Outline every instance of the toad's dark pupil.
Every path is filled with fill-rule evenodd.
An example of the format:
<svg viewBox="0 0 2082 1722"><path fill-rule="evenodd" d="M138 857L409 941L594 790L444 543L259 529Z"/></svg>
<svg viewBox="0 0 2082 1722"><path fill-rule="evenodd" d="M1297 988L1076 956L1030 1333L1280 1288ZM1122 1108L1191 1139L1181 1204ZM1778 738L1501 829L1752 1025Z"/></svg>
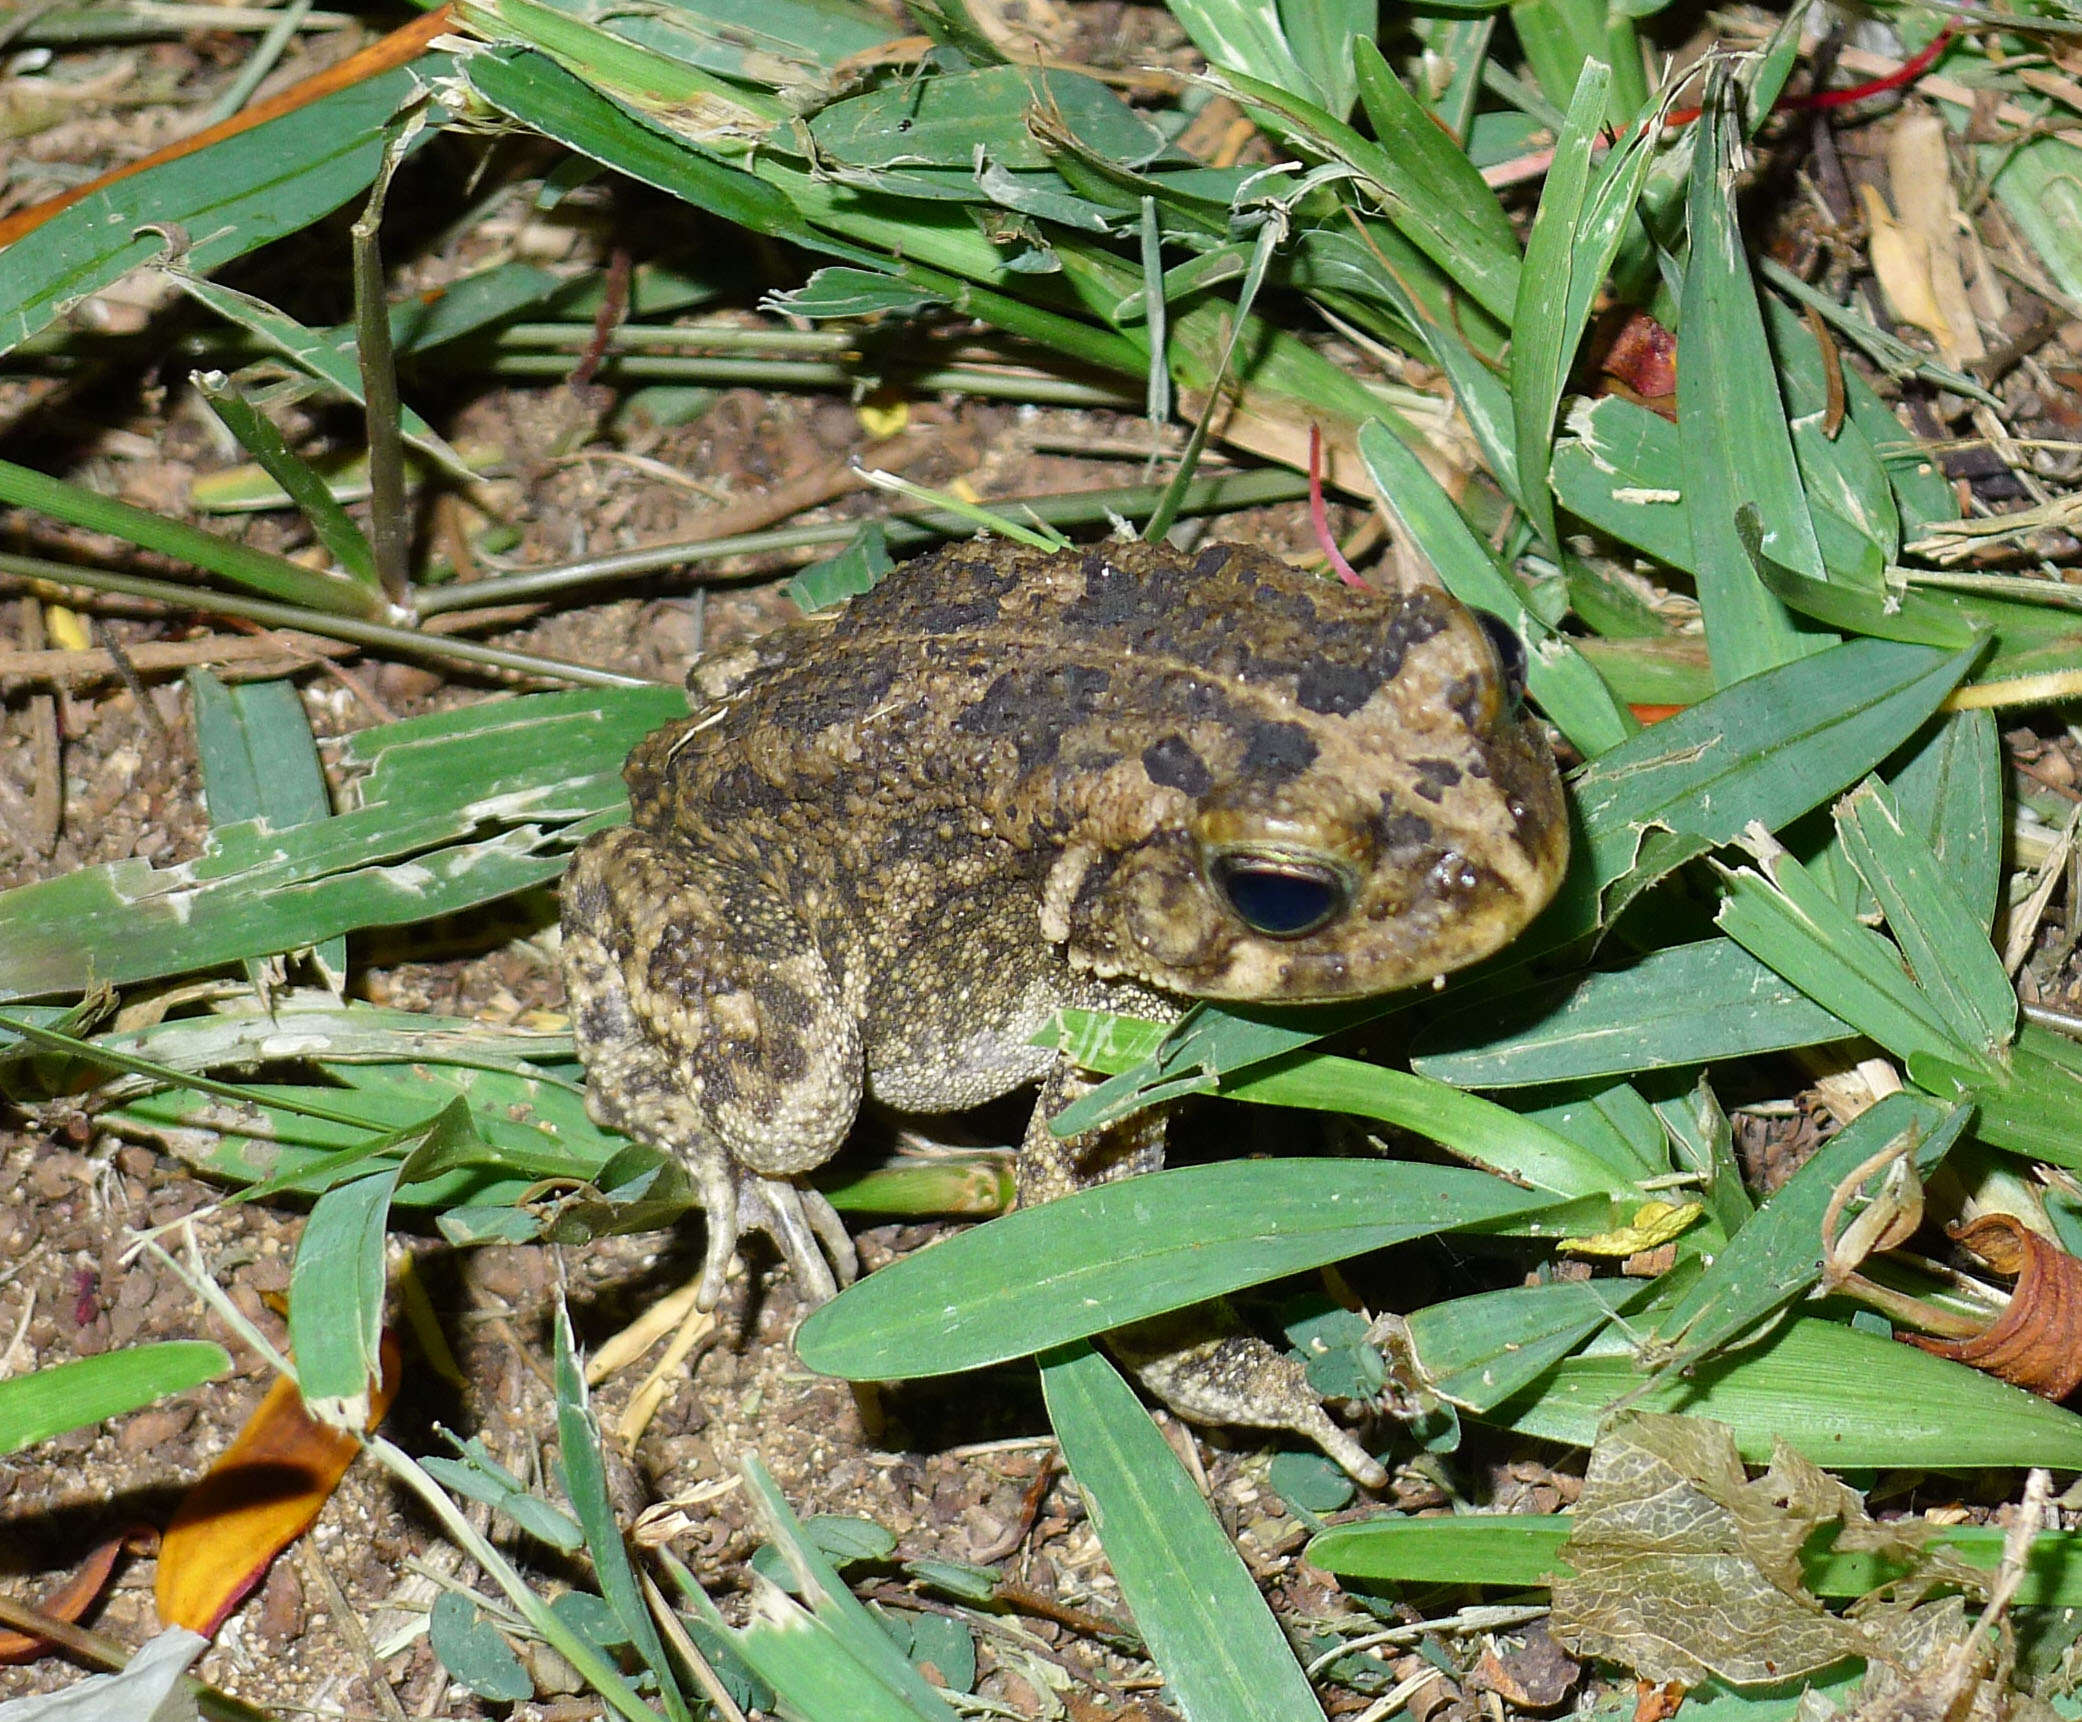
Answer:
<svg viewBox="0 0 2082 1722"><path fill-rule="evenodd" d="M1257 933L1274 938L1298 938L1318 929L1344 908L1346 895L1342 882L1330 872L1289 863L1274 863L1242 857L1225 857L1216 863L1214 873L1217 884L1238 916Z"/></svg>

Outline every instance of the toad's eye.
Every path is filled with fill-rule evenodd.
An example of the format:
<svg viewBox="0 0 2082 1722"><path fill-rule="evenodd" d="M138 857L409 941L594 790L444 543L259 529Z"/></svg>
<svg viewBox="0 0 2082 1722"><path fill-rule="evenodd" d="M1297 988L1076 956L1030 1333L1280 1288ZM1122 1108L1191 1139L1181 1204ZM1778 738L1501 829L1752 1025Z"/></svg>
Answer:
<svg viewBox="0 0 2082 1722"><path fill-rule="evenodd" d="M1316 931L1344 910L1350 894L1345 880L1332 868L1291 858L1232 854L1216 858L1211 869L1214 882L1235 913L1255 932L1276 939L1296 939Z"/></svg>
<svg viewBox="0 0 2082 1722"><path fill-rule="evenodd" d="M1523 641L1509 624L1486 612L1476 611L1476 618L1487 636L1497 659L1506 708L1515 713L1522 705L1526 688L1527 657Z"/></svg>

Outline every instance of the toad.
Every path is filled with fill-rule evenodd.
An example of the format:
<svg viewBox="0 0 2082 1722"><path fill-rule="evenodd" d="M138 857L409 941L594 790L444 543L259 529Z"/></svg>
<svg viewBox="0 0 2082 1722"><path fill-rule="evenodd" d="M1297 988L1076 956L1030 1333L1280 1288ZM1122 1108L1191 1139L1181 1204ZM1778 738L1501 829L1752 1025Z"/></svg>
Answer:
<svg viewBox="0 0 2082 1722"><path fill-rule="evenodd" d="M1313 577L1255 549L1220 543L1190 555L1137 542L1050 553L985 539L946 547L893 572L869 593L695 664L690 715L642 741L626 765L632 818L580 847L563 888L564 965L593 1117L683 1159L707 1212L701 1305L714 1306L745 1229L771 1235L810 1301L828 1299L858 1266L840 1218L805 1179L840 1148L866 1095L905 1112L952 1112L1040 1083L1017 1169L1022 1206L1162 1164L1162 1112L1065 1140L1048 1123L1090 1081L1033 1040L1056 1011L1074 1007L1174 1022L1192 1000L1292 1002L1357 999L1431 980L1495 952L1546 904L1566 863L1567 817L1546 738L1520 711L1506 658L1478 618L1435 587L1388 593ZM1190 1419L1298 1429L1368 1482L1380 1468L1308 1391L1299 1365L1241 1330L1196 1337L1167 1317L1114 1340L1148 1385Z"/></svg>

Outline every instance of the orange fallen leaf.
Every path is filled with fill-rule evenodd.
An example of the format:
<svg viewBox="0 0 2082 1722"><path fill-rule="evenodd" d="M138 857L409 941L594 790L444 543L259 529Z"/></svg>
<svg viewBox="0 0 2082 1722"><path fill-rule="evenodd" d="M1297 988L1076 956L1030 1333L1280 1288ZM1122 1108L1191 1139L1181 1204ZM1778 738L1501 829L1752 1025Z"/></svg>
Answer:
<svg viewBox="0 0 2082 1722"><path fill-rule="evenodd" d="M310 1527L362 1444L356 1436L317 1423L306 1412L294 1381L277 1379L231 1445L183 1499L162 1539L156 1586L157 1609L163 1625L186 1627L210 1637L262 1576L274 1557ZM369 1428L377 1427L397 1392L401 1351L387 1331L382 1338L382 1380L372 1397Z"/></svg>
<svg viewBox="0 0 2082 1722"><path fill-rule="evenodd" d="M75 1572L36 1604L36 1612L66 1623L76 1622L99 1595L111 1575L120 1553L135 1539L150 1539L151 1533L148 1528L126 1532L108 1540L92 1551ZM16 1664L34 1660L51 1648L51 1640L37 1634L0 1630L0 1664Z"/></svg>
<svg viewBox="0 0 2082 1722"><path fill-rule="evenodd" d="M1903 1336L1923 1350L1964 1363L2055 1401L2067 1398L2082 1382L2082 1261L2006 1214L1989 1214L1950 1231L1952 1236L1996 1272L2015 1281L2009 1305L1983 1332L1957 1341L1914 1335Z"/></svg>

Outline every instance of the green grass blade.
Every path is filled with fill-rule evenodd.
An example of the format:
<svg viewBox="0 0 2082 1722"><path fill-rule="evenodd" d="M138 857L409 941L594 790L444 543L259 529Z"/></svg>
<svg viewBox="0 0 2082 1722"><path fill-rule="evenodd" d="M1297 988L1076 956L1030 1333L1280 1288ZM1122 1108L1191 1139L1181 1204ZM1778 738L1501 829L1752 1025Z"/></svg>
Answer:
<svg viewBox="0 0 2082 1722"><path fill-rule="evenodd" d="M1863 777L1920 728L1969 668L1972 652L1946 655L1928 647L1872 640L1854 640L1731 685L1710 700L1659 723L1591 762L1574 780L1575 800L1588 838L1590 875L1601 888L1627 873L1651 825L1721 844L1734 840L1754 821L1774 831Z"/></svg>
<svg viewBox="0 0 2082 1722"><path fill-rule="evenodd" d="M1572 1528L1568 1514L1544 1517L1469 1514L1446 1518L1376 1518L1333 1527L1312 1539L1305 1554L1310 1563L1340 1576L1388 1584L1477 1584L1526 1589L1547 1585ZM2016 1600L2021 1607L2082 1607L2082 1534L2042 1528L2034 1534ZM1871 1594L1896 1571L1871 1553L1811 1547L1801 1552L1802 1582L1819 1597L1853 1599ZM2002 1558L2005 1527L1993 1523L1932 1527L1931 1544L1992 1573Z"/></svg>
<svg viewBox="0 0 2082 1722"><path fill-rule="evenodd" d="M197 276L184 269L167 268L164 273L191 298L247 333L340 399L366 406L366 389L351 330L324 331L308 328L261 299ZM453 478L468 485L476 479L470 467L419 414L401 406L400 424L404 440Z"/></svg>
<svg viewBox="0 0 2082 1722"><path fill-rule="evenodd" d="M1253 74L1273 88L1322 109L1335 103L1338 95L1305 70L1288 41L1276 0L1172 0L1169 10L1213 67ZM1350 93L1336 110L1341 115L1350 108Z"/></svg>
<svg viewBox="0 0 2082 1722"><path fill-rule="evenodd" d="M689 143L667 135L566 70L547 55L516 48L502 48L469 55L462 68L471 87L491 105L589 157L734 224L873 268L876 256L831 238L809 226L785 192Z"/></svg>
<svg viewBox="0 0 2082 1722"><path fill-rule="evenodd" d="M1690 252L1684 280L1680 329L1685 358L1677 394L1684 494L1699 590L1715 675L1725 686L1820 649L1824 642L1796 625L1758 579L1735 529L1735 509L1746 501L1757 508L1773 556L1797 572L1819 581L1826 578L1789 434L1734 206L1737 93L1724 68L1714 74L1698 126L1687 207Z"/></svg>
<svg viewBox="0 0 2082 1722"><path fill-rule="evenodd" d="M1434 159L1446 154L1466 163L1427 115L1392 114L1399 140L1421 126L1431 132L1414 159L1401 157L1334 118L1320 107L1239 71L1231 69L1218 79L1237 100L1254 109L1288 144L1353 168L1374 195L1390 223L1477 304L1498 318L1508 317L1518 290L1520 258L1506 226L1501 230L1453 196L1463 176ZM1496 195L1474 175L1483 200L1493 205ZM1387 96L1386 86L1376 81L1372 92L1377 99Z"/></svg>
<svg viewBox="0 0 2082 1722"><path fill-rule="evenodd" d="M1592 151L1602 141L1611 74L1608 65L1594 58L1583 65L1532 223L1513 307L1510 376L1516 462L1521 497L1543 541L1552 549L1560 544L1548 474L1557 412L1576 350L1654 154L1655 127L1636 129L1622 146L1608 155L1593 205Z"/></svg>
<svg viewBox="0 0 2082 1722"><path fill-rule="evenodd" d="M1414 451L1380 425L1368 424L1360 431L1359 448L1381 506L1458 599L1513 626L1527 650L1527 690L1580 753L1591 758L1619 744L1638 727L1586 658L1563 636L1531 613L1523 593Z"/></svg>
<svg viewBox="0 0 2082 1722"><path fill-rule="evenodd" d="M1426 1020L1411 1067L1418 1073L1458 1087L1484 1089L1581 1080L1723 1061L1850 1038L1856 1031L1729 939L1712 939L1654 949L1630 965L1528 990L1521 986L1485 991Z"/></svg>
<svg viewBox="0 0 2082 1722"><path fill-rule="evenodd" d="M1834 1467L2082 1467L2082 1417L1967 1367L1823 1318L1802 1315L1757 1346L1698 1364L1688 1377L1647 1385L1631 1354L1582 1355L1565 1360L1535 1393L1499 1408L1490 1420L1528 1435L1588 1448L1609 1408L1632 1394L1635 1408L1707 1416L1731 1425L1744 1459L1762 1464L1781 1436L1814 1461Z"/></svg>
<svg viewBox="0 0 2082 1722"><path fill-rule="evenodd" d="M1348 1112L1418 1132L1446 1146L1462 1159L1567 1197L1622 1191L1631 1185L1633 1170L1608 1164L1550 1128L1485 1099L1423 1077L1348 1058L1301 1052L1313 1040L1374 1014L1362 1006L1274 1013L1260 1019L1204 1008L1168 1040L1155 1024L1066 1012L1059 1047L1079 1068L1121 1074L1056 1115L1050 1126L1060 1135L1083 1133L1177 1094L1221 1090L1227 1097L1267 1104Z"/></svg>
<svg viewBox="0 0 2082 1722"><path fill-rule="evenodd" d="M2003 876L2003 762L1994 716L1985 710L1953 713L1942 722L1889 782L1898 803L1920 834L1939 857L1975 924L1986 931L1993 927Z"/></svg>
<svg viewBox="0 0 2082 1722"><path fill-rule="evenodd" d="M1396 225L1456 282L1469 275L1522 291L1522 270L1518 240L1499 198L1434 116L1406 88L1369 37L1354 45L1359 92L1383 159L1368 157L1375 183L1388 199L1388 209L1408 212Z"/></svg>
<svg viewBox="0 0 2082 1722"><path fill-rule="evenodd" d="M649 688L532 696L361 731L341 746L342 763L368 766L356 809L282 833L251 822L214 830L196 860L158 869L131 859L0 892L0 998L38 996L178 974L323 941L340 932L438 917L556 877L588 821L612 818L625 803L619 768L635 741L686 709L678 689Z"/></svg>
<svg viewBox="0 0 2082 1722"><path fill-rule="evenodd" d="M761 1526L808 1609L761 1576L755 1579L751 1619L743 1630L729 1630L711 1606L705 1611L712 1626L724 1631L747 1665L781 1696L790 1713L816 1719L858 1717L864 1722L954 1722L954 1713L933 1686L900 1653L891 1637L847 1588L828 1559L789 1510L775 1482L755 1453L746 1455L741 1468L747 1494Z"/></svg>
<svg viewBox="0 0 2082 1722"><path fill-rule="evenodd" d="M1871 778L1838 804L1835 818L1851 862L1875 897L1921 991L1940 1011L1963 1043L1994 1055L2015 1037L2018 1018L2018 1001L2002 961L1991 945L1986 926L1959 888L1950 869L1906 820L1887 788Z"/></svg>
<svg viewBox="0 0 2082 1722"><path fill-rule="evenodd" d="M191 373L191 382L221 420L307 520L319 540L339 567L373 593L378 591L373 558L367 539L335 497L326 478L287 447L277 427L219 372Z"/></svg>
<svg viewBox="0 0 2082 1722"><path fill-rule="evenodd" d="M420 88L417 75L437 75L439 60L368 79L281 118L98 190L6 248L6 270L0 274L0 354L11 350L84 298L172 249L166 232L178 229L191 237L181 261L191 272L206 273L275 239L307 227L370 184L395 125L393 116Z"/></svg>
<svg viewBox="0 0 2082 1722"><path fill-rule="evenodd" d="M191 525L10 462L0 461L0 501L39 511L91 531L105 533L194 566L238 586L327 614L372 619L387 615L387 608L375 593L351 579L310 570L289 559L211 534Z"/></svg>
<svg viewBox="0 0 2082 1722"><path fill-rule="evenodd" d="M1233 1099L1346 1113L1408 1128L1437 1141L1465 1160L1543 1190L1567 1197L1617 1195L1629 1189L1635 1171L1627 1165L1610 1163L1535 1119L1436 1081L1354 1059L1312 1053L1282 1064L1257 1068L1224 1083L1220 1092Z"/></svg>
<svg viewBox="0 0 2082 1722"><path fill-rule="evenodd" d="M1410 1353L1423 1386L1464 1409L1481 1414L1529 1389L1546 1372L1621 1314L1659 1290L1655 1282L1630 1286L1614 1280L1585 1280L1510 1287L1424 1306L1407 1317Z"/></svg>
<svg viewBox="0 0 2082 1722"><path fill-rule="evenodd" d="M1761 872L1745 868L1728 874L1717 922L1732 938L1823 1006L1901 1059L1933 1059L1993 1076L1995 1066L1982 1047L1960 1040L1945 1015L1904 971L1899 953L1884 937L1863 925L1789 853L1769 854Z"/></svg>
<svg viewBox="0 0 2082 1722"><path fill-rule="evenodd" d="M1662 1311L1644 1351L1655 1360L1658 1374L1674 1374L1700 1358L1758 1330L1779 1309L1812 1290L1821 1278L1823 1224L1838 1188L1857 1168L1896 1145L1926 1177L1935 1170L1969 1122L1971 1108L1945 1106L1903 1091L1885 1098L1824 1144L1717 1253L1689 1291ZM1867 1189L1877 1189L1878 1179L1869 1175Z"/></svg>
<svg viewBox="0 0 2082 1722"><path fill-rule="evenodd" d="M577 1360L568 1309L560 1298L556 1307L554 1354L558 1448L567 1498L582 1529L600 1591L630 1645L658 1680L658 1692L669 1722L692 1722L692 1715L672 1676L666 1653L635 1575L610 1496L598 1431L590 1414L585 1379Z"/></svg>
<svg viewBox="0 0 2082 1722"><path fill-rule="evenodd" d="M0 1382L0 1454L7 1454L67 1432L133 1411L166 1395L184 1391L227 1374L232 1363L224 1347L204 1341L167 1341L141 1345L48 1366Z"/></svg>
<svg viewBox="0 0 2082 1722"><path fill-rule="evenodd" d="M380 1377L379 1341L384 1301L386 1221L400 1170L396 1167L336 1187L319 1198L306 1222L293 1265L290 1288L289 1331L305 1402L315 1419L358 1436L368 1428L371 1384Z"/></svg>
<svg viewBox="0 0 2082 1722"><path fill-rule="evenodd" d="M259 819L279 831L331 816L330 800L308 719L293 683L278 681L228 686L205 669L195 669L187 677L206 805L214 825ZM346 970L345 938L337 937L316 950L319 969L336 984Z"/></svg>
<svg viewBox="0 0 2082 1722"><path fill-rule="evenodd" d="M1043 1394L1064 1455L1145 1644L1188 1722L1319 1722L1322 1713L1282 1631L1226 1532L1132 1391L1109 1362L1087 1344L1051 1354L1042 1365Z"/></svg>
<svg viewBox="0 0 2082 1722"><path fill-rule="evenodd" d="M812 1369L853 1379L889 1379L950 1373L1033 1353L1250 1285L1436 1231L1520 1223L1553 1204L1551 1195L1521 1190L1479 1171L1391 1162L1283 1160L1264 1163L1230 1163L1153 1173L1015 1212L880 1271L812 1314L797 1333L797 1352Z"/></svg>

